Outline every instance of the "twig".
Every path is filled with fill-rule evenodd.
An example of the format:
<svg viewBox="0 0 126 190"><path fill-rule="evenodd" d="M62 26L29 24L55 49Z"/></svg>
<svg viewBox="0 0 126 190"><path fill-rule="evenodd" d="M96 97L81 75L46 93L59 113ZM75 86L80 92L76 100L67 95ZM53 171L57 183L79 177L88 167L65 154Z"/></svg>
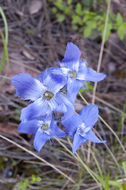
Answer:
<svg viewBox="0 0 126 190"><path fill-rule="evenodd" d="M73 179L68 176L63 172L56 167L52 164L48 162L42 158L31 151L20 145L6 137L2 135L0 135L1 138L13 144L26 152L38 159L47 165L54 169L63 176L73 183L75 183Z"/></svg>
<svg viewBox="0 0 126 190"><path fill-rule="evenodd" d="M110 11L111 1L112 0L108 0L107 12L105 22L105 24L103 36L101 47L99 57L97 69L97 72L101 71L100 70L102 60L104 47L106 34L107 30L108 20ZM92 100L92 104L96 103L95 102L95 96L97 85L97 81L94 85L93 94Z"/></svg>
<svg viewBox="0 0 126 190"><path fill-rule="evenodd" d="M11 78L3 75L0 75L0 78L5 78L3 79L11 80Z"/></svg>
<svg viewBox="0 0 126 190"><path fill-rule="evenodd" d="M108 101L103 100L100 98L96 96L95 95L95 99L100 102L104 104L109 107L115 111L116 111L121 114L123 114L126 119L126 115L123 111L116 107L107 102ZM88 93L85 93L90 97L92 97L92 95Z"/></svg>
<svg viewBox="0 0 126 190"><path fill-rule="evenodd" d="M100 70L102 60L104 47L106 34L108 22L110 10L111 0L108 0L107 11L105 22L105 24L103 36L101 47L99 57L97 69L97 72L101 71ZM95 93L96 95L97 82L95 82L93 90L92 104L96 103L95 102ZM91 142L89 142L89 146L88 151L87 160L88 164L90 162L90 158L91 146Z"/></svg>

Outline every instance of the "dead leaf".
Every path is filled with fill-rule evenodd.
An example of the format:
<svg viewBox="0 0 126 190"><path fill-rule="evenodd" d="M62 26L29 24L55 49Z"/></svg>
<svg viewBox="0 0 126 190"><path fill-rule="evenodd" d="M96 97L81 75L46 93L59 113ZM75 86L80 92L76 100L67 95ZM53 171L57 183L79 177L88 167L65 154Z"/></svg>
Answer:
<svg viewBox="0 0 126 190"><path fill-rule="evenodd" d="M16 136L20 134L18 133L17 129L17 125L13 123L5 122L4 123L0 123L0 132L7 134L13 135L17 135Z"/></svg>
<svg viewBox="0 0 126 190"><path fill-rule="evenodd" d="M4 110L3 109L1 105L0 108L0 112Z"/></svg>
<svg viewBox="0 0 126 190"><path fill-rule="evenodd" d="M23 55L29 59L31 60L35 60L35 58L30 51L25 48L23 48L22 51Z"/></svg>
<svg viewBox="0 0 126 190"><path fill-rule="evenodd" d="M118 0L114 0L112 1L118 4L120 4L120 1Z"/></svg>
<svg viewBox="0 0 126 190"><path fill-rule="evenodd" d="M34 14L38 12L42 7L42 1L36 0L32 0L30 4L29 10L30 14Z"/></svg>

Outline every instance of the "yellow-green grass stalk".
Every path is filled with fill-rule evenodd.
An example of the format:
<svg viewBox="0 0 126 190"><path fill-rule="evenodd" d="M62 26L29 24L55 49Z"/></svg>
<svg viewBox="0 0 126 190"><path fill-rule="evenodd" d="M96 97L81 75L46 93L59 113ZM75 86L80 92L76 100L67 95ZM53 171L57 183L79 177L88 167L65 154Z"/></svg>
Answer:
<svg viewBox="0 0 126 190"><path fill-rule="evenodd" d="M2 72L5 64L5 62L7 62L5 74L6 77L9 71L9 64L8 49L8 26L6 17L1 7L0 8L0 13L2 17L4 23L5 33L5 34L3 33L1 29L0 30L0 36L2 40L3 46L3 51L1 55L0 66L0 73ZM4 83L5 79L4 77L0 84L0 88Z"/></svg>

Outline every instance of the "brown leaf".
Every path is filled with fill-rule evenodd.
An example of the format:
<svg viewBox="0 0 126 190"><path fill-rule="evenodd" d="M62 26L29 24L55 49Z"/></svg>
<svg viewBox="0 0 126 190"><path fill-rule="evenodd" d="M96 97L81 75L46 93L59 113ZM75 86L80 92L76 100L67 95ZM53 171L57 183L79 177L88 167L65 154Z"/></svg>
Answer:
<svg viewBox="0 0 126 190"><path fill-rule="evenodd" d="M35 60L35 58L29 50L25 48L22 48L22 52L24 56L31 60Z"/></svg>
<svg viewBox="0 0 126 190"><path fill-rule="evenodd" d="M42 1L36 0L32 0L30 4L29 10L30 14L34 14L38 12L42 7Z"/></svg>
<svg viewBox="0 0 126 190"><path fill-rule="evenodd" d="M120 4L121 3L120 0L113 0L113 2L116 2L114 3Z"/></svg>
<svg viewBox="0 0 126 190"><path fill-rule="evenodd" d="M0 123L0 132L5 133L5 134L16 135L16 136L20 134L18 133L17 129L17 125L13 124L15 123L3 122L5 123Z"/></svg>

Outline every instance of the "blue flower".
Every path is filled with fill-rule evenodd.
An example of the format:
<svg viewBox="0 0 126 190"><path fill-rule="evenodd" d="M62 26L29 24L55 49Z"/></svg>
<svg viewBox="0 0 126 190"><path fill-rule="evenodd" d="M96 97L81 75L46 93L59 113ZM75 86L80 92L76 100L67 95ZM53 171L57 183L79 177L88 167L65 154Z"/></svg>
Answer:
<svg viewBox="0 0 126 190"><path fill-rule="evenodd" d="M49 68L44 71L38 78L38 79L31 77L29 74L21 73L17 75L12 78L12 84L15 86L17 95L22 97L24 100L28 100L35 101L26 107L27 108L22 109L21 117L20 119L24 121L27 120L32 120L41 116L48 115L53 111L66 113L69 109L69 114L73 113L74 109L73 105L71 103L67 98L66 95L63 94L59 92L61 88L63 88L66 84L66 80L63 75L60 69L61 68Z"/></svg>
<svg viewBox="0 0 126 190"><path fill-rule="evenodd" d="M64 74L67 78L67 93L69 100L73 103L74 103L76 96L81 88L83 87L84 81L88 81L97 82L103 80L106 76L106 75L102 73L98 73L92 69L88 67L87 68L87 64L86 60L80 60L81 53L78 47L74 44L70 42L69 44L68 42L65 53L64 58L60 64L61 69Z"/></svg>
<svg viewBox="0 0 126 190"><path fill-rule="evenodd" d="M91 105L91 104L83 108L80 114L73 114L72 118L66 119L64 114L64 117L62 119L62 123L66 128L66 130L69 136L71 136L73 139L73 144L72 149L74 155L77 149L78 149L80 145L86 142L87 140L90 141L98 143L104 143L107 141L102 141L98 139L98 138L94 133L92 130L93 126L94 126L98 119L98 107L95 105Z"/></svg>
<svg viewBox="0 0 126 190"><path fill-rule="evenodd" d="M43 117L42 120L36 120L36 119L28 121L22 122L20 124L18 128L18 131L21 132L28 134L30 133L34 135L35 136L34 139L34 146L37 151L40 151L42 147L43 147L46 142L55 137L59 138L67 136L66 135L66 133L60 129L57 125L57 122L53 119L52 119L49 117Z"/></svg>

